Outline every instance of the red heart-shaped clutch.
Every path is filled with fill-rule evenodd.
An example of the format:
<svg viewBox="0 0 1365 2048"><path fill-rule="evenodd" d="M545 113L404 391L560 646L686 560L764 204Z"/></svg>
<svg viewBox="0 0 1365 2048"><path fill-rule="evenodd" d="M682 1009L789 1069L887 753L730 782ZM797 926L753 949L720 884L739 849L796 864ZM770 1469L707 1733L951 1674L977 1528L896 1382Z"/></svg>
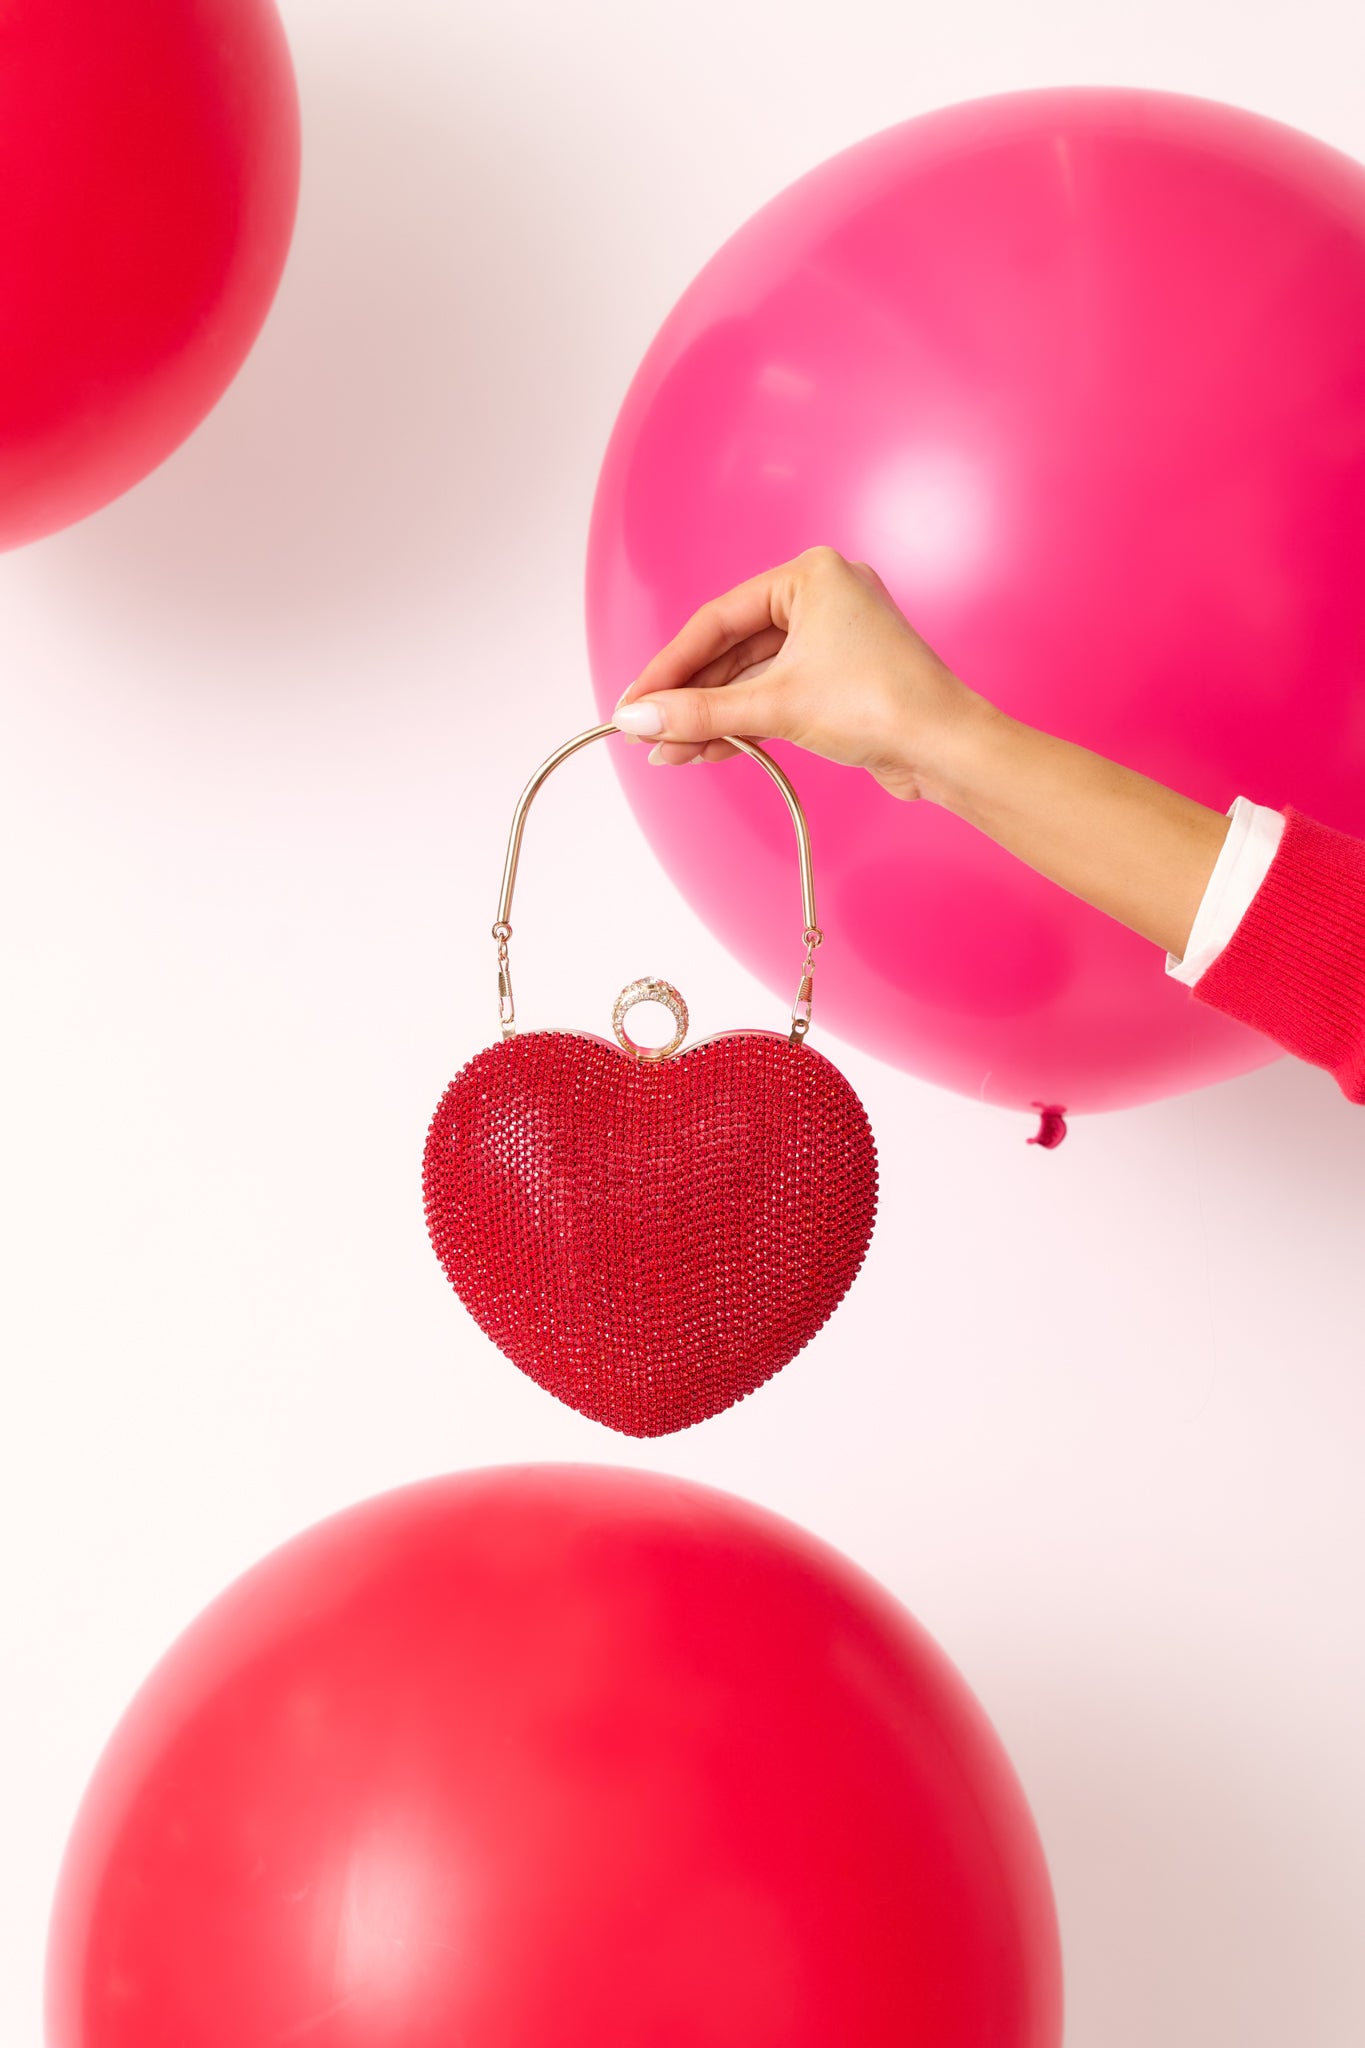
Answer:
<svg viewBox="0 0 1365 2048"><path fill-rule="evenodd" d="M717 1413L761 1385L802 1348L836 1308L863 1261L876 1206L876 1152L865 1111L843 1074L815 1050L762 1030L728 1033L661 1062L639 1059L592 1035L539 1031L485 1049L449 1084L430 1127L424 1177L428 1230L445 1271L481 1329L533 1380L581 1412L635 1437L669 1433Z"/></svg>
<svg viewBox="0 0 1365 2048"><path fill-rule="evenodd" d="M814 952L818 944L808 833L792 785L761 748L736 740L778 782L796 824L805 914L805 962L789 1035L736 1030L679 1052L687 1029L686 1005L669 983L642 980L623 990L612 1019L620 1045L576 1031L516 1032L508 963L509 915L525 812L546 774L580 747L614 730L608 725L576 737L538 770L515 812L497 924L503 1041L478 1054L446 1089L430 1127L423 1164L428 1233L447 1275L480 1327L530 1378L582 1413L632 1436L664 1435L716 1414L765 1382L807 1343L842 1299L864 1258L876 1211L875 1145L863 1106L840 1071L807 1044ZM630 1007L658 1001L673 1011L678 1030L666 1047L637 1046L623 1028Z"/></svg>

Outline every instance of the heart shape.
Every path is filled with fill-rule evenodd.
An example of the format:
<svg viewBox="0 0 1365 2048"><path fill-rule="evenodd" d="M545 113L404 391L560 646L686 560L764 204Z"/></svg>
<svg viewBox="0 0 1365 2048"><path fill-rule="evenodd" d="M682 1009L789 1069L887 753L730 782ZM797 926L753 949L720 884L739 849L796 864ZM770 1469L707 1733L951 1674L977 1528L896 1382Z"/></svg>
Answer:
<svg viewBox="0 0 1365 2048"><path fill-rule="evenodd" d="M764 1030L726 1033L664 1060L637 1059L594 1035L540 1030L495 1044L478 1054L447 1087L430 1126L424 1161L425 1206L431 1240L450 1281L481 1328L530 1378L580 1412L631 1436L665 1435L719 1412L763 1384L803 1347L837 1307L863 1260L875 1215L877 1175L874 1141L862 1104L840 1071L813 1049Z"/></svg>

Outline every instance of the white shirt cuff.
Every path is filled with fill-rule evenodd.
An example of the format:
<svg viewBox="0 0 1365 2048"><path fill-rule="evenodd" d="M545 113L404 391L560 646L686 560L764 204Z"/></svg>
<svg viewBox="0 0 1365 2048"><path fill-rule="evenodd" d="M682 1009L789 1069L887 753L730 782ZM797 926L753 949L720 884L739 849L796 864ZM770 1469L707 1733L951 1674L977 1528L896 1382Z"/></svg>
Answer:
<svg viewBox="0 0 1365 2048"><path fill-rule="evenodd" d="M1228 813L1231 823L1195 918L1183 959L1167 954L1166 973L1191 987L1213 963L1232 938L1261 885L1279 847L1286 820L1281 813L1238 796Z"/></svg>

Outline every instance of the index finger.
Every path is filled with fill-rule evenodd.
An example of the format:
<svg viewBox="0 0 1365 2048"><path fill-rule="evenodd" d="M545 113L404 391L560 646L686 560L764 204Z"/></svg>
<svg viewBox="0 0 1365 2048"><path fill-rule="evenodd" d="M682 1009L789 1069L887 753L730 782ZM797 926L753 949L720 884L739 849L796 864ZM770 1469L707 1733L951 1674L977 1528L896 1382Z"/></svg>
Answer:
<svg viewBox="0 0 1365 2048"><path fill-rule="evenodd" d="M754 576L700 607L674 637L651 660L623 694L621 703L658 690L684 686L707 664L771 624L785 631L789 624L791 593L790 564Z"/></svg>

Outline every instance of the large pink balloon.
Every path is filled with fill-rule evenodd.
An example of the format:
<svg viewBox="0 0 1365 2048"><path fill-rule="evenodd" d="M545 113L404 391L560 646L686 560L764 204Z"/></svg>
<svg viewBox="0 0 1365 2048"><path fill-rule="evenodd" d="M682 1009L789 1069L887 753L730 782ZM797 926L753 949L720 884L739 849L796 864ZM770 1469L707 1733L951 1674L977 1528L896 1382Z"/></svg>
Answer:
<svg viewBox="0 0 1365 2048"><path fill-rule="evenodd" d="M229 1589L168 1653L117 1729L80 1811L62 1871L49 1947L47 2048L1061 2048L1061 1986L1056 1921L1043 1855L1017 1779L978 1704L929 1638L871 1579L793 1525L712 1490L633 1471L541 1466L439 1478L368 1502L306 1532Z"/></svg>
<svg viewBox="0 0 1365 2048"><path fill-rule="evenodd" d="M1365 831L1365 169L1295 130L1207 101L1134 91L1067 89L953 106L886 132L824 164L755 215L703 270L662 328L628 393L602 469L589 552L591 659L604 708L704 599L819 542L873 563L924 635L973 685L1022 718L1085 743L1221 809L1239 793ZM1053 888L941 810L896 804L865 777L801 756L788 761L812 817L825 945L817 979L816 1021L911 1071L994 1103L1096 1110L1137 1103L1250 1069L1275 1056L1270 1042L1193 1003L1148 944ZM787 821L745 762L699 776L647 770L641 748L615 755L642 822L682 885L726 942L785 996L794 984L799 922Z"/></svg>

